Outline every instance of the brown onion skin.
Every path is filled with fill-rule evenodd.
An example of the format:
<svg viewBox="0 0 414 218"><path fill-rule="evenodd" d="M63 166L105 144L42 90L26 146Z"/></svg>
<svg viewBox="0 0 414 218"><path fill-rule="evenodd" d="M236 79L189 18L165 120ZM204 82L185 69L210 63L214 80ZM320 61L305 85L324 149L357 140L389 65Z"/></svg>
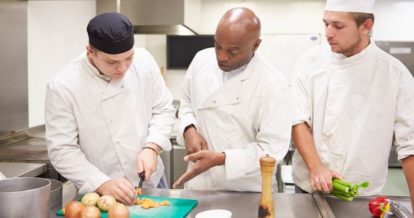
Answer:
<svg viewBox="0 0 414 218"><path fill-rule="evenodd" d="M129 218L129 208L122 204L117 203L109 209L108 214L108 218Z"/></svg>
<svg viewBox="0 0 414 218"><path fill-rule="evenodd" d="M100 211L97 207L93 206L87 206L82 210L81 214L81 218L100 218L101 214Z"/></svg>
<svg viewBox="0 0 414 218"><path fill-rule="evenodd" d="M66 205L64 209L65 209L64 216L66 218L81 218L81 214L82 210L86 207L83 204L77 201L71 201Z"/></svg>

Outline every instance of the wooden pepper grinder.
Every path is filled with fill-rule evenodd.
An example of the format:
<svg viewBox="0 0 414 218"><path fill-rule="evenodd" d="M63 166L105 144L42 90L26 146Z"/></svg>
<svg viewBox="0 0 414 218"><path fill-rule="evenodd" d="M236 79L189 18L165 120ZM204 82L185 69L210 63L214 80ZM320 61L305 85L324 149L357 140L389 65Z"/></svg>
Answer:
<svg viewBox="0 0 414 218"><path fill-rule="evenodd" d="M273 171L275 164L275 159L268 155L264 157L260 158L260 162L262 178L262 190L260 202L259 206L258 217L261 218L274 218L274 205L273 201L272 184Z"/></svg>

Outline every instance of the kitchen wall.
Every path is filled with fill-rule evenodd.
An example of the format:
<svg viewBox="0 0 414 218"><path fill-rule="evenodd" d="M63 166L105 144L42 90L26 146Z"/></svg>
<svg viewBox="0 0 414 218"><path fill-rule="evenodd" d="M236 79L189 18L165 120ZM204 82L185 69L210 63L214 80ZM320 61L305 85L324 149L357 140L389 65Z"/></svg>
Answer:
<svg viewBox="0 0 414 218"><path fill-rule="evenodd" d="M54 72L60 67L83 50L87 42L87 38L85 30L88 20L95 15L95 0L38 1L29 1L28 34L29 58L29 125L32 126L44 123L43 119L44 101L44 92L46 83ZM320 33L323 37L324 28L321 19L324 6L324 0L202 0L199 8L201 16L198 26L192 27L202 34L213 34L219 19L227 9L237 6L245 6L253 9L262 20L263 34L289 34L296 35L305 33L310 34ZM414 28L410 27L414 25L414 0L378 0L375 8L376 14L376 21L373 38L380 40L414 41ZM165 35L136 35L136 45L146 47L154 56L161 68L165 69L166 64ZM167 85L173 93L174 98L178 99L181 84L185 71L175 70L166 70L164 73ZM285 75L288 79L291 75Z"/></svg>
<svg viewBox="0 0 414 218"><path fill-rule="evenodd" d="M29 126L34 126L44 124L44 111L45 91L47 82L51 79L53 74L57 72L62 66L85 50L88 41L86 30L86 26L89 20L96 14L95 5L95 0L48 1L38 0L36 1L28 1L28 63L29 111Z"/></svg>

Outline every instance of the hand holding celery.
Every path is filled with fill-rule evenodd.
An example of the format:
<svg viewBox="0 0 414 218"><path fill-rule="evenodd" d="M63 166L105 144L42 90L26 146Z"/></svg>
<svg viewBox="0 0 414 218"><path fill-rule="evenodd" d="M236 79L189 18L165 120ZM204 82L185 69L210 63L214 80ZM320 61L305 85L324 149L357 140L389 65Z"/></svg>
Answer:
<svg viewBox="0 0 414 218"><path fill-rule="evenodd" d="M364 182L360 184L353 184L347 181L334 178L332 182L333 186L333 191L330 193L340 199L347 201L352 201L354 197L358 194L358 189L361 188L367 188L369 184L368 182Z"/></svg>

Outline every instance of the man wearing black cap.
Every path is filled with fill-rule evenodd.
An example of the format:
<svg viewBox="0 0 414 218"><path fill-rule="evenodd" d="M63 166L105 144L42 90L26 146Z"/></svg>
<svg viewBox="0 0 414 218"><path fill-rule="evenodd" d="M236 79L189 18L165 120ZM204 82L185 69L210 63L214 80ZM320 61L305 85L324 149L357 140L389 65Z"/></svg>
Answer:
<svg viewBox="0 0 414 218"><path fill-rule="evenodd" d="M164 167L158 155L161 150L167 150L171 149L169 138L174 120L174 109L172 105L172 97L165 85L155 61L151 55L145 49L133 48L134 42L133 27L127 17L117 13L106 13L94 17L87 26L89 44L86 48L86 52L73 60L60 71L47 86L46 103L46 137L50 161L59 173L74 183L81 194L95 191L102 195L107 194L111 195L121 202L127 204L132 204L135 193L134 187L139 181L137 173L145 171L145 180L144 187L167 187L164 175Z"/></svg>

